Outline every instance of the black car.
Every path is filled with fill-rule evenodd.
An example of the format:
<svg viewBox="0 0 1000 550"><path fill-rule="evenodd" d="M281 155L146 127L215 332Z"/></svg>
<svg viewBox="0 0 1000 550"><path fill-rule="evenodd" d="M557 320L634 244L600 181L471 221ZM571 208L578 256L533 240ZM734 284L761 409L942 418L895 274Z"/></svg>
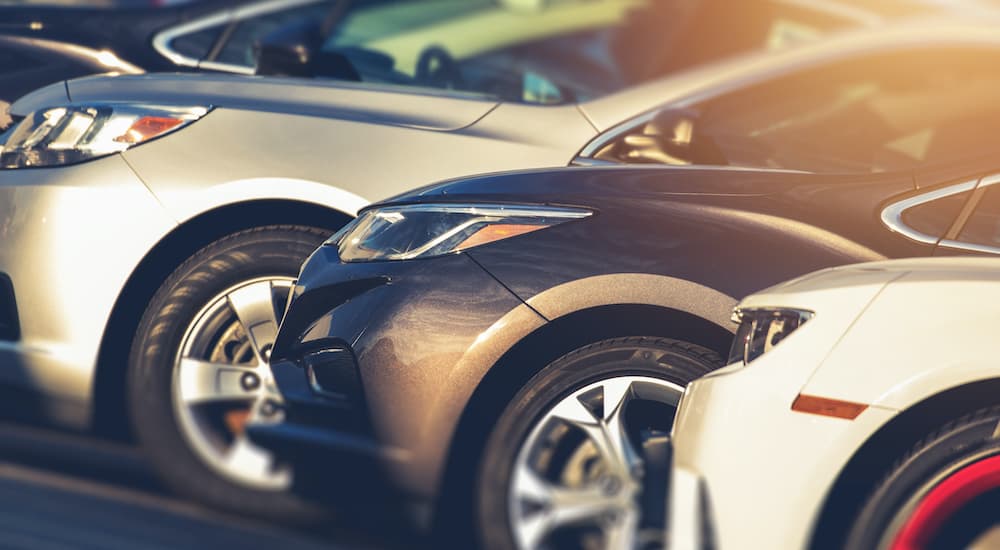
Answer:
<svg viewBox="0 0 1000 550"><path fill-rule="evenodd" d="M655 539L662 525L664 445L678 401L687 382L723 365L736 327L729 317L740 296L823 267L894 257L1000 252L1000 178L982 177L983 168L961 163L920 173L825 175L766 169L639 167L575 168L484 176L425 188L368 209L314 253L302 269L271 355L272 372L285 400L258 411L251 437L295 463L300 486L352 502L378 485L387 485L446 527L475 524L480 543L489 548L584 547L595 539L609 548L631 548L629 541Z"/></svg>
<svg viewBox="0 0 1000 550"><path fill-rule="evenodd" d="M126 74L134 74L142 72L138 67L107 54L85 47L49 40L0 35L0 131L10 123L7 109L16 99L38 88L64 79L98 73L116 72Z"/></svg>
<svg viewBox="0 0 1000 550"><path fill-rule="evenodd" d="M227 22L232 20L231 7L260 3L235 0L203 0L198 2L173 4L153 7L151 2L147 6L57 5L38 5L34 4L0 5L0 34L56 41L112 53L119 58L148 71L174 71L179 69L194 68L178 62L169 44L161 44L164 40L155 38L164 33L183 33L183 28L209 21ZM187 37L184 43L195 42L195 37Z"/></svg>

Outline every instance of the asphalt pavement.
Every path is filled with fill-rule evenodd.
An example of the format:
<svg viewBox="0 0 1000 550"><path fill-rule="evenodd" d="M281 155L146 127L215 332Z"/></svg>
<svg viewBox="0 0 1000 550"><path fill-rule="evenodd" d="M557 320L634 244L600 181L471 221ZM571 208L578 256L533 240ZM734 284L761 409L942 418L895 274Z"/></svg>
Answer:
<svg viewBox="0 0 1000 550"><path fill-rule="evenodd" d="M129 447L78 436L0 423L0 548L43 550L149 550L218 548L302 550L361 550L389 548L398 546L374 534L332 524L319 530L306 531L220 513L170 495L161 487L135 451Z"/></svg>

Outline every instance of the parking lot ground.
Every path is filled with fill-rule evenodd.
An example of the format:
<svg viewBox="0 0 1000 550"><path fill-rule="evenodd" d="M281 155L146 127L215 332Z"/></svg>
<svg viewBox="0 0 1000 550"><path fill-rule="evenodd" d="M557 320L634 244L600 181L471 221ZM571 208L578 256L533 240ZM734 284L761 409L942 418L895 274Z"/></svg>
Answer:
<svg viewBox="0 0 1000 550"><path fill-rule="evenodd" d="M51 550L85 549L130 550L219 548L303 550L323 549L352 550L397 547L394 543L371 534L334 525L318 530L305 531L220 513L166 494L132 448L82 437L0 423L0 548Z"/></svg>

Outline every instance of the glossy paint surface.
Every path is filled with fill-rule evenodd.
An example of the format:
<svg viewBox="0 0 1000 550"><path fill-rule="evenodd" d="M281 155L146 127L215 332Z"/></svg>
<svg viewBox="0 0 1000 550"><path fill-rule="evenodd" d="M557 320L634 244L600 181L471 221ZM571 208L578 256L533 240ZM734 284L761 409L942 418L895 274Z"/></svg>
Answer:
<svg viewBox="0 0 1000 550"><path fill-rule="evenodd" d="M592 209L594 216L450 255L419 260L360 263L342 263L334 246L324 246L305 264L275 347L275 357L296 361L303 353L334 343L355 349L376 442L409 452L409 463L392 465L394 478L409 491L427 497L434 496L459 421L475 391L502 355L543 325L580 311L609 306L643 305L682 311L722 331L732 331L728 316L739 297L815 269L875 259L933 255L934 246L917 243L889 231L878 217L884 201L914 191L911 175L823 176L792 172L690 168L571 168L485 176L429 187L394 199L389 204L426 203L561 205Z"/></svg>

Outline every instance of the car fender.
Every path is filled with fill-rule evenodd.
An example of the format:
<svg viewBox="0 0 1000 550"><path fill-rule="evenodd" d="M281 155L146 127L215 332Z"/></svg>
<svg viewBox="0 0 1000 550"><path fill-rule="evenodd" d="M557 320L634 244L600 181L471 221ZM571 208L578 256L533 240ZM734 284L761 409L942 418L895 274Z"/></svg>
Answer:
<svg viewBox="0 0 1000 550"><path fill-rule="evenodd" d="M451 439L470 400L489 372L516 346L550 321L573 313L603 306L636 304L651 305L679 310L700 317L731 331L735 327L729 320L736 299L713 289L692 282L665 276L633 273L595 276L562 284L541 293L511 310L480 334L442 383L454 391L443 392L433 405L424 424L428 429L453 431L446 438ZM441 445L442 437L427 438L425 447L412 454L416 463L408 471L414 476L410 486L435 486L443 473L446 455L451 445Z"/></svg>
<svg viewBox="0 0 1000 550"><path fill-rule="evenodd" d="M999 377L1000 373L996 365L993 328L1000 319L1000 312L984 305L1000 301L1000 286L991 283L999 277L993 272L985 270L963 276L932 271L906 273L888 284L854 323L812 375L801 392L812 395L897 410L904 410L928 397L955 387ZM919 321L900 321L905 316L912 316L920 311ZM927 282L934 282L933 292L928 291Z"/></svg>
<svg viewBox="0 0 1000 550"><path fill-rule="evenodd" d="M181 223L215 209L243 202L263 200L276 200L307 203L337 211L354 217L361 208L369 204L368 200L347 190L327 184L302 179L275 177L264 177L236 180L206 187L189 187L181 189L161 189L156 196L174 219Z"/></svg>
<svg viewBox="0 0 1000 550"><path fill-rule="evenodd" d="M564 283L536 295L528 300L527 304L548 320L553 320L578 311L608 305L637 304L652 305L682 311L699 317L732 331L731 314L738 300L719 291L695 282L668 276L638 273L620 273L593 276Z"/></svg>

